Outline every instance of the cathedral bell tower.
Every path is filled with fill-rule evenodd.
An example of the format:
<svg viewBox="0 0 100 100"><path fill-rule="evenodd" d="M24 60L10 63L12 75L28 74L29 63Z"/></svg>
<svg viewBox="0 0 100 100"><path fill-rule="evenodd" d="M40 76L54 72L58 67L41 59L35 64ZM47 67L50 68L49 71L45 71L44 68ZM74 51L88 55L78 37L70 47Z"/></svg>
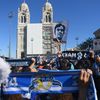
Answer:
<svg viewBox="0 0 100 100"><path fill-rule="evenodd" d="M26 39L26 27L28 23L29 25L30 21L30 13L28 5L25 3L25 0L18 9L18 20L17 33L17 58L23 58L25 54L26 42L25 43Z"/></svg>
<svg viewBox="0 0 100 100"><path fill-rule="evenodd" d="M46 24L47 22L48 24L53 22L53 10L52 6L50 2L47 1L49 0L47 0L43 8L42 14L43 13L42 19L42 23Z"/></svg>
<svg viewBox="0 0 100 100"><path fill-rule="evenodd" d="M48 0L46 0L46 2L43 7L42 12L42 27L43 31L42 29L43 33L42 31L43 46L43 54L48 54L46 53L54 54L55 52L53 38L53 8L51 4Z"/></svg>
<svg viewBox="0 0 100 100"><path fill-rule="evenodd" d="M46 0L46 2L43 7L42 12L42 32L43 30L42 34L43 44L42 42L43 46L43 54L48 54L46 53L54 54L55 53L54 50L54 46L52 37L53 35L53 8L51 4L48 0Z"/></svg>

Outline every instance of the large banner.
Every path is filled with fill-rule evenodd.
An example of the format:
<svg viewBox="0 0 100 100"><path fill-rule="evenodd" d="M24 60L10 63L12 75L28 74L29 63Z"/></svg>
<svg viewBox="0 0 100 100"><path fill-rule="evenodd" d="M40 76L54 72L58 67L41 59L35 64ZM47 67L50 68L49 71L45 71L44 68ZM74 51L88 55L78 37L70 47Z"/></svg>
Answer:
<svg viewBox="0 0 100 100"><path fill-rule="evenodd" d="M84 60L88 60L90 56L90 52L88 51L63 51L62 54L62 56L66 58L66 59L73 60L79 60L83 59Z"/></svg>
<svg viewBox="0 0 100 100"><path fill-rule="evenodd" d="M67 37L67 32L68 28L67 23L62 22L60 23L54 23L53 26L53 39L55 42L62 43L66 43Z"/></svg>
<svg viewBox="0 0 100 100"><path fill-rule="evenodd" d="M32 98L33 98L34 94L47 93L71 93L78 92L79 88L79 79L80 71L76 70L72 71L67 71L51 70L52 71L48 70L40 70L39 72L33 73L22 73L10 74L9 80L7 82L3 88L3 93L6 94L14 94L19 93L23 95L23 97L30 98L32 99L31 100L35 100L33 99ZM91 77L90 84L88 90L87 96L87 100L97 100L96 92L94 82L92 76Z"/></svg>

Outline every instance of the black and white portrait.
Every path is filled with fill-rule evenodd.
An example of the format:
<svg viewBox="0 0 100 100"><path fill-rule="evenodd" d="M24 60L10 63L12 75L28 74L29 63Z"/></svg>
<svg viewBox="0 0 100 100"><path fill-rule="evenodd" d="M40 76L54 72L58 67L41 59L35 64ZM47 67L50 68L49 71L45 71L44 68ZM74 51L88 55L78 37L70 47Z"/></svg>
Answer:
<svg viewBox="0 0 100 100"><path fill-rule="evenodd" d="M54 41L61 42L62 42L63 37L65 33L65 25L64 25L60 23L56 25L54 29Z"/></svg>

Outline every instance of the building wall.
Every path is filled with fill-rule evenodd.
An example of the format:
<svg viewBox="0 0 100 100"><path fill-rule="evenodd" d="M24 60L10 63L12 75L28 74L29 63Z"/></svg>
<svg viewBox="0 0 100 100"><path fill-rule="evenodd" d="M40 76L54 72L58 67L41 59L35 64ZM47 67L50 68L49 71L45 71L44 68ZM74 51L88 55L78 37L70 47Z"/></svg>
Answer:
<svg viewBox="0 0 100 100"><path fill-rule="evenodd" d="M53 45L52 40L52 24L43 24L42 27L42 32L43 36L42 34L43 42L43 54L45 54L49 52L50 53L52 53L52 43Z"/></svg>
<svg viewBox="0 0 100 100"><path fill-rule="evenodd" d="M95 35L95 39L93 41L93 50L96 52L100 52L100 28L93 33Z"/></svg>
<svg viewBox="0 0 100 100"><path fill-rule="evenodd" d="M27 40L26 43L27 41L26 46L27 44L26 48L26 52L27 56L29 54L42 54L43 53L42 46L42 24L40 23L36 23L34 24L28 24L27 27L27 37L26 35Z"/></svg>
<svg viewBox="0 0 100 100"><path fill-rule="evenodd" d="M26 44L25 43L26 39L25 35L26 37L26 27L28 23L29 25L30 21L30 13L28 5L27 5L24 1L18 9L18 20L17 33L17 48L16 52L17 50L16 55L17 58L21 58L25 57Z"/></svg>
<svg viewBox="0 0 100 100"><path fill-rule="evenodd" d="M18 10L18 24L17 41L17 58L22 58L28 55L41 54L45 54L49 53L54 54L58 52L61 48L62 41L58 42L53 40L55 39L52 38L56 38L54 32L55 27L57 23L54 23L53 20L53 8L50 2L47 1L49 0L47 0L43 7L42 14L42 20L41 18L42 23L36 23L30 24L30 13L28 5L24 2L23 2ZM62 38L61 40L63 40Z"/></svg>
<svg viewBox="0 0 100 100"><path fill-rule="evenodd" d="M93 44L93 49L96 51L100 51L100 39L94 39Z"/></svg>

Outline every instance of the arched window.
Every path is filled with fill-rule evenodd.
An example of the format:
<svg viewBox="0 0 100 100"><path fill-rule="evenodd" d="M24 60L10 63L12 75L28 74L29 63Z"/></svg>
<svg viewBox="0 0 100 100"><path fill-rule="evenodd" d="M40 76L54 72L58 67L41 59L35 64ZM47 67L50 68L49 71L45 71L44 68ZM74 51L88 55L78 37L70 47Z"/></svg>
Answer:
<svg viewBox="0 0 100 100"><path fill-rule="evenodd" d="M48 16L46 14L46 22L48 22Z"/></svg>
<svg viewBox="0 0 100 100"><path fill-rule="evenodd" d="M25 24L26 22L26 16L24 14L23 18Z"/></svg>
<svg viewBox="0 0 100 100"><path fill-rule="evenodd" d="M21 23L26 23L26 15L24 14L22 14L21 19Z"/></svg>
<svg viewBox="0 0 100 100"><path fill-rule="evenodd" d="M21 16L21 23L23 23L23 16Z"/></svg>
<svg viewBox="0 0 100 100"><path fill-rule="evenodd" d="M49 13L48 17L50 23L51 21L51 15Z"/></svg>
<svg viewBox="0 0 100 100"><path fill-rule="evenodd" d="M23 36L21 36L20 39L21 43L20 44L20 48L23 49Z"/></svg>
<svg viewBox="0 0 100 100"><path fill-rule="evenodd" d="M51 14L48 12L47 11L46 18L46 22L51 22Z"/></svg>

